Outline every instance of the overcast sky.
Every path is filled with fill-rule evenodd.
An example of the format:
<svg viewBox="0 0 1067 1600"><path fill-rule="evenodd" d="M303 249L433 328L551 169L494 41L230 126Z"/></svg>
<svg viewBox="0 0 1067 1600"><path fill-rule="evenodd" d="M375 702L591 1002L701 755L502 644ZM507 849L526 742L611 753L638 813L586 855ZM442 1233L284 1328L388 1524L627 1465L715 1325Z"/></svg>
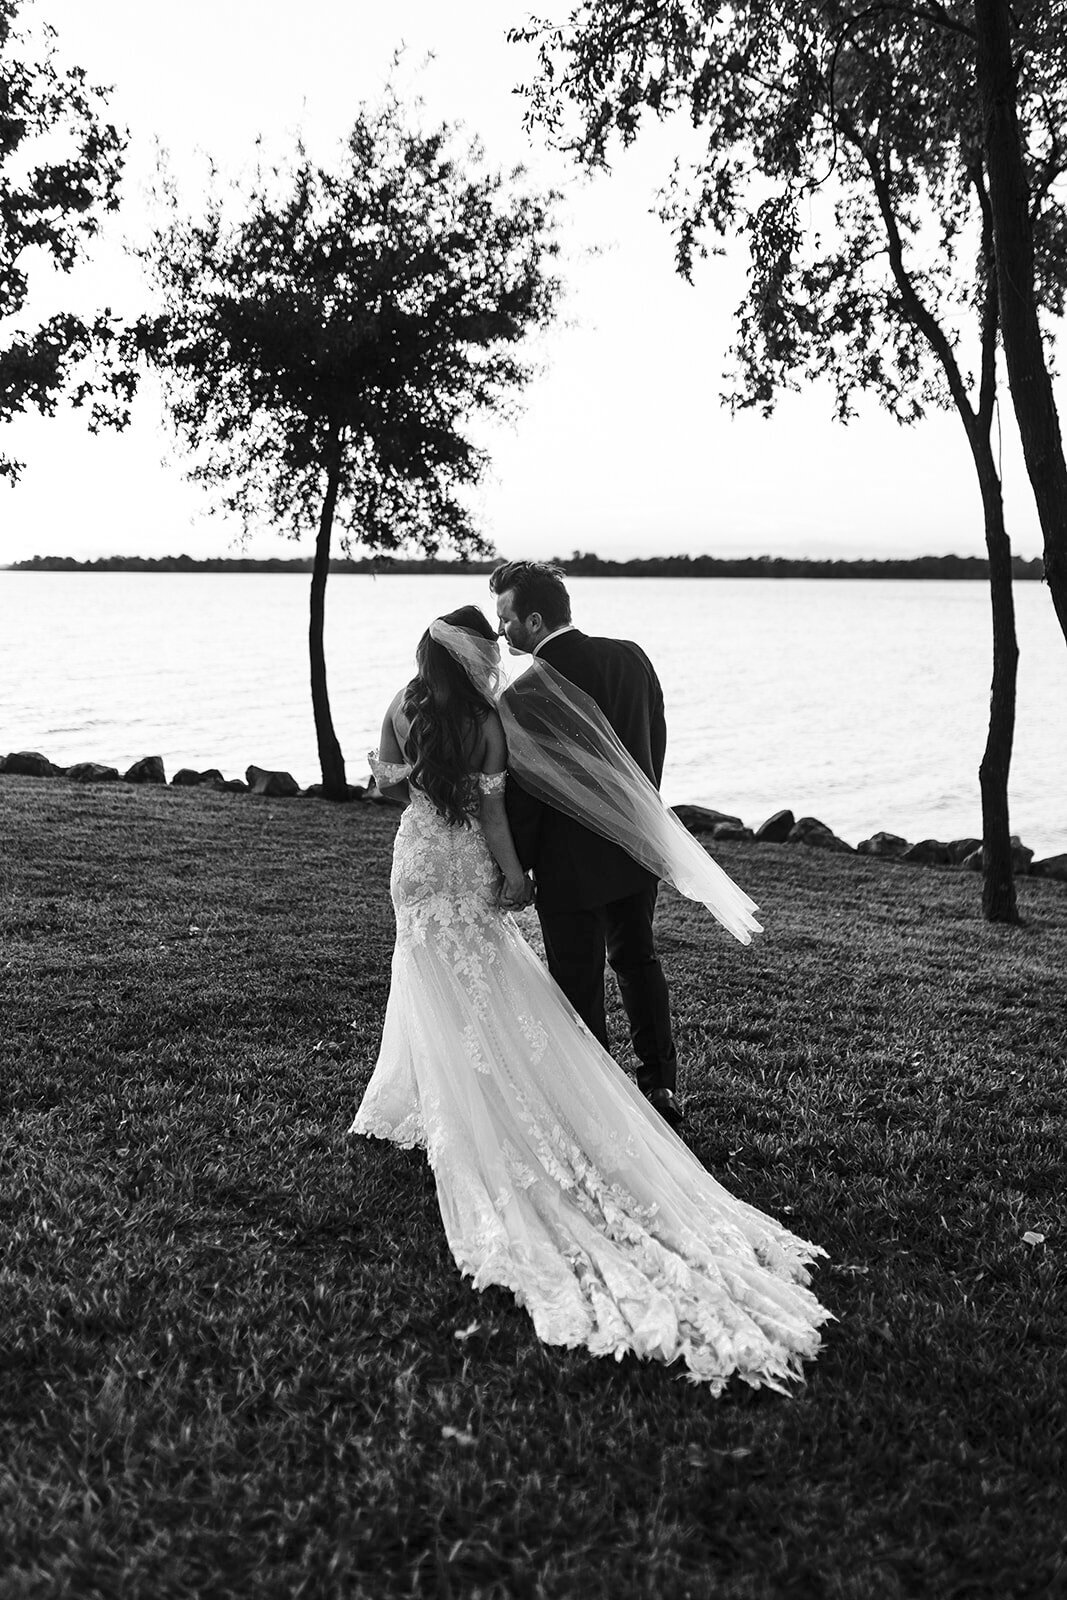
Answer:
<svg viewBox="0 0 1067 1600"><path fill-rule="evenodd" d="M481 525L503 555L544 556L580 548L618 557L660 552L840 555L983 553L980 503L963 429L955 416L940 416L905 431L872 407L846 429L833 421L830 393L812 389L783 403L775 418L732 417L719 401L731 323L745 277L740 250L706 264L692 288L674 277L668 231L648 212L681 132L656 130L607 177L588 184L527 139L514 86L530 71L530 56L503 36L529 13L561 15L560 5L486 0L191 0L161 5L129 0L27 0L26 13L54 23L63 56L113 88L112 115L129 129L131 142L123 208L76 293L133 307L140 285L119 244L144 230L157 139L194 196L199 150L234 172L250 163L258 135L270 150L285 151L299 130L318 160L330 161L360 101L378 99L398 45L408 47L397 83L424 98L433 119L461 120L501 167L523 161L543 182L565 185L565 318L540 343L541 374L528 390L521 420L485 433L494 468L478 501ZM128 434L90 439L75 418L20 423L11 434L28 467L18 489L0 488L1 562L35 554L227 554L233 529L204 517L201 493L183 480L179 448L168 443L155 394L146 388ZM1003 457L1009 526L1017 553L1035 555L1041 548L1005 387ZM248 546L253 555L310 553L265 534Z"/></svg>

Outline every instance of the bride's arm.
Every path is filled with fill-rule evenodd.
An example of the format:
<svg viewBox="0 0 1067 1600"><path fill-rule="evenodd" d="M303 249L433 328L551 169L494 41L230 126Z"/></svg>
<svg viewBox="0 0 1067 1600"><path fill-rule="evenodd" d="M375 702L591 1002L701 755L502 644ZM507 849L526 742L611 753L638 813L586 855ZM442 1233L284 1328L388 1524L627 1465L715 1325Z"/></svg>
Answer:
<svg viewBox="0 0 1067 1600"><path fill-rule="evenodd" d="M504 892L508 902L519 904L526 899L526 879L516 851L505 807L505 782L507 751L505 737L499 716L491 711L484 727L484 748L481 763L483 777L499 777L501 782L489 788L481 784L479 819L490 850L504 877Z"/></svg>
<svg viewBox="0 0 1067 1600"><path fill-rule="evenodd" d="M392 765L407 765L407 759L397 737L393 718L403 699L403 689L394 697L384 717L381 732L377 760ZM406 777L395 783L378 782L376 776L376 782L379 792L389 798L404 802L409 801L410 795Z"/></svg>

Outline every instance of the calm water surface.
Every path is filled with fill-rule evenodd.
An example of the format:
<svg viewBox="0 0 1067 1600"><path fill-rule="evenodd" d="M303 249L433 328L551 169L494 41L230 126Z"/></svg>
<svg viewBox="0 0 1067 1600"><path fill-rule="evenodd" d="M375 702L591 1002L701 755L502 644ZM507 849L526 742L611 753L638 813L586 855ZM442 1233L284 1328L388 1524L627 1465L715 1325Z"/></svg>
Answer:
<svg viewBox="0 0 1067 1600"><path fill-rule="evenodd" d="M665 685L670 743L663 789L668 800L710 804L756 825L780 806L819 816L851 843L881 827L916 839L980 833L977 770L984 744L990 669L988 594L980 582L575 578L570 582L576 623L587 631L634 638L648 650ZM305 785L319 777L307 679L307 576L267 574L45 574L0 572L0 751L35 748L61 764L94 758L122 768L144 754L161 754L168 769L215 766L239 776L249 763L287 768ZM484 577L332 576L327 597L327 652L334 717L352 780L363 780L386 703L411 673L414 644L431 617L470 600L493 612ZM1018 717L1011 797L1013 830L1041 854L1067 850L1067 654L1045 588L1028 582L1015 588L1021 651Z"/></svg>

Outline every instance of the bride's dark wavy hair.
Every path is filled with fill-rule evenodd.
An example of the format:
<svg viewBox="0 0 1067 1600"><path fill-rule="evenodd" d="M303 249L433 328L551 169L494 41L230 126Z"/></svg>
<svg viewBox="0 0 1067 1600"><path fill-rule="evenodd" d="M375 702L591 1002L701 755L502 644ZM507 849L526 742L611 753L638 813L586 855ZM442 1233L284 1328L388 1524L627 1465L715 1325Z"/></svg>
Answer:
<svg viewBox="0 0 1067 1600"><path fill-rule="evenodd" d="M452 824L470 826L471 787L470 766L478 741L479 732L492 707L477 690L461 664L426 631L420 640L416 652L417 673L404 690L403 710L410 723L405 752L412 763L411 782L429 797L440 815ZM462 606L439 619L488 640L496 640L496 632L478 606Z"/></svg>

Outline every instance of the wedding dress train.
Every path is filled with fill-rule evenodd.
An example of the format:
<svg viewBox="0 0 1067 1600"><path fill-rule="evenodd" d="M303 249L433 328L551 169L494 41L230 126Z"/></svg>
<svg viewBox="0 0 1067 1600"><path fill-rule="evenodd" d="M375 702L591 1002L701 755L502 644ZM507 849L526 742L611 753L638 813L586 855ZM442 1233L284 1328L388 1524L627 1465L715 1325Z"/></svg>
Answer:
<svg viewBox="0 0 1067 1600"><path fill-rule="evenodd" d="M829 1315L807 1287L806 1263L823 1253L718 1184L588 1031L522 935L513 917L496 906L500 876L475 815L469 827L449 825L414 787L396 836L390 883L398 926L380 1055L350 1131L425 1148L435 1177L443 1224L455 1262L478 1290L492 1283L513 1291L543 1341L621 1358L628 1352L665 1362L682 1359L691 1376L719 1392L732 1374L751 1384L781 1388L819 1348L818 1327ZM410 769L377 764L381 782L398 782ZM482 775L483 789L505 780Z"/></svg>

